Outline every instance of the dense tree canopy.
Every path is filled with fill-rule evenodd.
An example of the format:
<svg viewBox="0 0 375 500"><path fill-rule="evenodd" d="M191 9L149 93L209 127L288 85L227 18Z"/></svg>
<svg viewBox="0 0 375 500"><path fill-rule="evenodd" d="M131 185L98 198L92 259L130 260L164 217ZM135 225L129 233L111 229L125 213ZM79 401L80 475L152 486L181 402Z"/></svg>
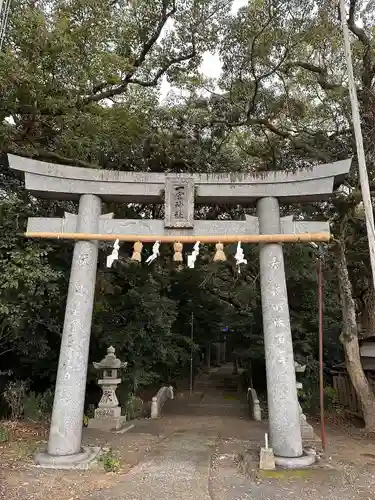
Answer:
<svg viewBox="0 0 375 500"><path fill-rule="evenodd" d="M13 0L0 63L0 89L2 100L0 127L0 150L62 164L134 171L195 171L260 172L271 169L298 169L355 155L338 5L330 0L281 1L253 0L233 14L228 0L128 0L103 2L96 0ZM227 326L232 343L250 358L263 357L257 248L244 247L249 264L238 274L231 259L222 264L212 263L212 248L204 248L195 270L174 268L170 250L164 247L161 257L152 267L138 267L129 262L130 247L122 245L120 261L110 271L105 268L106 245L101 245L90 357L100 359L109 342L128 360L135 387L176 375L190 357L190 316L195 314L194 344L202 346L222 336ZM29 215L52 215L75 210L74 204L36 200L25 192L21 180L10 171L4 154L0 179L0 257L2 272L0 279L0 352L2 365L23 379L31 375L35 384L46 388L54 382L69 274L72 244L25 241L19 237ZM351 295L364 329L372 330L374 297L369 268L366 234L360 204L359 183L355 160L345 188L327 203L284 207L285 213L321 220L328 219L344 253L328 247L325 263L325 350L327 367L343 359L339 339L346 316L342 324L337 261L355 278ZM309 246L285 246L290 309L296 357L316 370L318 317L316 259ZM374 1L350 1L347 20L351 35L370 181L374 183L374 96L375 50L372 26ZM119 217L163 216L160 206L106 206ZM196 208L196 218L243 218L244 209L214 206ZM218 82L199 72L205 52L216 52L224 65ZM159 93L164 80L180 90L161 102ZM356 338L358 332L351 330L348 338Z"/></svg>

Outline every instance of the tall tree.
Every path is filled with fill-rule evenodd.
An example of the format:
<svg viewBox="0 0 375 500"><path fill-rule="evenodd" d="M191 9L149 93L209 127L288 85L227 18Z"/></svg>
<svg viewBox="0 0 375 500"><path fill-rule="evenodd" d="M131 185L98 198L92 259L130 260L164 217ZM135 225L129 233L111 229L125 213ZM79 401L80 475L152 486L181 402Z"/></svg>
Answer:
<svg viewBox="0 0 375 500"><path fill-rule="evenodd" d="M263 171L271 168L292 170L350 156L354 149L340 29L336 9L330 1L290 1L252 0L235 15L231 15L229 2L222 0L138 0L102 3L96 0L14 1L4 51L0 56L0 90L2 98L0 138L1 150L65 164L142 171ZM93 332L92 355L97 357L111 339L132 362L138 381L148 379L142 371L148 365L153 378L163 377L166 369L183 363L190 347L185 319L192 308L197 317L197 344L211 341L224 324L246 349L255 344L262 350L257 263L252 248L244 248L250 265L239 275L231 265L213 266L204 253L197 272L176 272L166 260L146 271L129 266L125 254L131 250L124 245L122 260L111 272L103 272L104 255L102 251ZM19 321L17 352L21 352L28 332L26 323L29 316L35 318L35 326L44 313L45 332L29 350L38 355L42 341L49 339L49 360L58 355L59 327L67 284L71 246L30 242L25 246L17 238L1 241L1 259L8 270L3 277L5 283L19 282L21 289L5 294L1 312L9 322L14 311ZM361 278L353 282L355 299L366 289L366 258L359 259L358 239L365 240L364 224L356 216L360 199L355 165L347 183L347 191L328 203L286 208L290 212L308 217L332 219L334 232L340 242L337 258L343 303L344 345L353 362L349 371L365 411L367 425L373 428L374 398L367 388L359 360L355 313L350 278L359 270ZM288 280L296 354L313 358L316 354L316 339L312 333L316 325L315 269L306 249L291 248L286 252L290 265ZM373 183L373 62L372 11L365 3L351 2L348 23L353 36L355 61L371 179ZM15 233L23 228L26 214L45 214L75 209L58 202L52 206L28 197L12 173L1 171L1 190L7 195L0 200L0 207L6 215L0 223ZM224 66L218 89L198 71L204 52L218 50ZM209 219L242 217L246 212L238 207L198 207L195 216ZM118 216L162 216L160 206L131 206L106 207ZM160 84L165 79L185 91L166 105L159 103ZM334 275L330 267L330 333L338 328ZM29 279L13 279L22 260ZM15 229L16 214L23 213L19 229ZM356 21L359 12L363 21L363 29ZM24 299L16 305L17 292Z"/></svg>
<svg viewBox="0 0 375 500"><path fill-rule="evenodd" d="M228 20L227 32L221 45L223 64L223 75L220 84L224 92L220 107L213 111L213 121L222 125L226 137L244 151L250 168L256 170L273 168L294 169L351 156L354 149L346 76L346 70L337 5L330 1L282 2L265 1L249 1L248 6L241 9L236 17ZM347 235L353 220L351 215L360 201L358 171L355 164L348 181L347 193L333 200L330 209L323 207L326 216L336 214L334 229L338 238L336 258L342 303L344 333L341 337L348 361L348 371L362 406L367 427L374 429L375 398L364 375L360 360L355 306L347 259L349 241ZM375 66L374 55L374 41L371 28L373 20L372 2L358 2L350 1L347 23L353 36L356 75L366 142L365 146L371 181L373 183L374 85ZM363 28L356 22L360 14Z"/></svg>

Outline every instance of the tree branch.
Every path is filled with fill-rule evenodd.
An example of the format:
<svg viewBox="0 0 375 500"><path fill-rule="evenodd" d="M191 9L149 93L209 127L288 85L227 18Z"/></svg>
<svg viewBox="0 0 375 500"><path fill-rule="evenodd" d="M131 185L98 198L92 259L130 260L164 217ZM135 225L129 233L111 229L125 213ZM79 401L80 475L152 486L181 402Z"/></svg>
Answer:
<svg viewBox="0 0 375 500"><path fill-rule="evenodd" d="M300 139L289 132L278 128L272 123L266 119L258 118L247 118L243 120L236 122L230 122L223 120L212 120L211 125L220 124L227 126L229 128L233 128L245 126L257 125L261 125L274 134L278 136L288 140L294 145L296 149L304 150L306 152L310 154L315 158L325 162L328 162L332 160L329 154L316 149L305 141Z"/></svg>
<svg viewBox="0 0 375 500"><path fill-rule="evenodd" d="M104 99L110 98L123 93L127 88L129 84L135 84L144 87L152 87L156 86L161 77L166 73L171 66L193 58L196 54L195 44L193 44L192 51L188 54L183 55L170 60L161 68L157 72L153 79L146 81L135 78L131 78L127 80L123 83L117 87L102 92L98 94L89 96L84 100L84 104L87 104L91 102L98 102Z"/></svg>
<svg viewBox="0 0 375 500"><path fill-rule="evenodd" d="M362 81L364 88L370 88L374 77L375 71L374 60L372 50L372 43L370 38L363 29L356 25L355 20L355 13L357 2L357 0L350 0L349 12L349 16L347 22L350 30L358 39L362 44L364 48L363 59L363 64Z"/></svg>
<svg viewBox="0 0 375 500"><path fill-rule="evenodd" d="M279 129L269 121L265 119L252 119L236 124L231 124L232 126L255 125L262 125L267 129L280 137L290 140L293 145L297 148L305 151L310 154L314 157L325 162L327 162L331 160L330 156L327 154L314 148L305 141L303 141L294 136L289 132Z"/></svg>
<svg viewBox="0 0 375 500"><path fill-rule="evenodd" d="M160 18L153 33L143 44L140 54L134 62L131 70L126 75L118 86L106 90L102 90L111 84L104 82L94 87L92 95L86 97L83 101L84 104L95 102L121 94L126 90L129 84L136 84L145 87L149 87L156 86L161 76L174 64L190 59L196 55L194 39L193 40L193 51L188 55L173 58L160 68L153 79L149 81L143 81L136 78L133 78L136 72L142 65L158 40L165 25L169 18L175 14L177 9L175 0L172 0L172 9L167 10L171 0L162 0L162 4Z"/></svg>
<svg viewBox="0 0 375 500"><path fill-rule="evenodd" d="M355 24L355 12L356 8L357 0L350 0L349 13L349 17L347 22L350 30L353 34L355 34L365 47L370 47L371 45L371 41L363 29L359 27Z"/></svg>
<svg viewBox="0 0 375 500"><path fill-rule="evenodd" d="M253 57L255 48L256 41L272 22L273 18L271 10L269 8L268 18L264 25L261 28L259 32L255 34L253 38L251 43L250 56L250 70L252 74L254 81L254 90L251 102L248 107L247 113L246 114L249 119L251 114L255 109L255 104L261 78L258 78L256 74L255 66Z"/></svg>
<svg viewBox="0 0 375 500"><path fill-rule="evenodd" d="M326 68L319 67L319 66L301 61L294 61L296 62L291 62L286 65L286 67L300 67L309 71L317 74L318 76L317 80L319 84L323 89L328 90L333 90L338 88L342 88L342 85L328 82L327 77L328 77L328 73Z"/></svg>

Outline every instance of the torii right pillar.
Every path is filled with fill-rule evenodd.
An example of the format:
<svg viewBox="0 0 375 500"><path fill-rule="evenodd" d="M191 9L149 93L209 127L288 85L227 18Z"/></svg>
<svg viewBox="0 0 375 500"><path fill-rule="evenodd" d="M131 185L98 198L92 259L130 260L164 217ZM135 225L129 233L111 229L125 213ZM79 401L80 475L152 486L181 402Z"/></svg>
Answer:
<svg viewBox="0 0 375 500"><path fill-rule="evenodd" d="M272 446L276 458L281 457L288 459L300 459L303 454L295 371L287 292L282 245L278 243L260 245L260 279L264 338L266 365L269 424L269 429ZM280 221L279 203L276 197L269 197L258 200L257 207L260 234L279 234L281 230Z"/></svg>

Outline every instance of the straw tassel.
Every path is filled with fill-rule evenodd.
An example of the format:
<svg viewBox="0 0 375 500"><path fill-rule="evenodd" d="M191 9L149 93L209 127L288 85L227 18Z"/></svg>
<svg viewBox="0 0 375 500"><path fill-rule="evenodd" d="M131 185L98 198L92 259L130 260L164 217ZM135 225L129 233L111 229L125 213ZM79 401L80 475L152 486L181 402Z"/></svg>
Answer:
<svg viewBox="0 0 375 500"><path fill-rule="evenodd" d="M183 244L179 242L175 242L174 245L174 252L173 261L176 262L183 262L183 258L182 254Z"/></svg>
<svg viewBox="0 0 375 500"><path fill-rule="evenodd" d="M226 261L226 256L223 250L223 244L221 243L217 243L216 246L216 252L213 259L215 262L218 261Z"/></svg>
<svg viewBox="0 0 375 500"><path fill-rule="evenodd" d="M141 262L142 260L141 254L143 246L142 242L138 241L134 243L133 249L133 253L131 259L133 261L137 262Z"/></svg>

